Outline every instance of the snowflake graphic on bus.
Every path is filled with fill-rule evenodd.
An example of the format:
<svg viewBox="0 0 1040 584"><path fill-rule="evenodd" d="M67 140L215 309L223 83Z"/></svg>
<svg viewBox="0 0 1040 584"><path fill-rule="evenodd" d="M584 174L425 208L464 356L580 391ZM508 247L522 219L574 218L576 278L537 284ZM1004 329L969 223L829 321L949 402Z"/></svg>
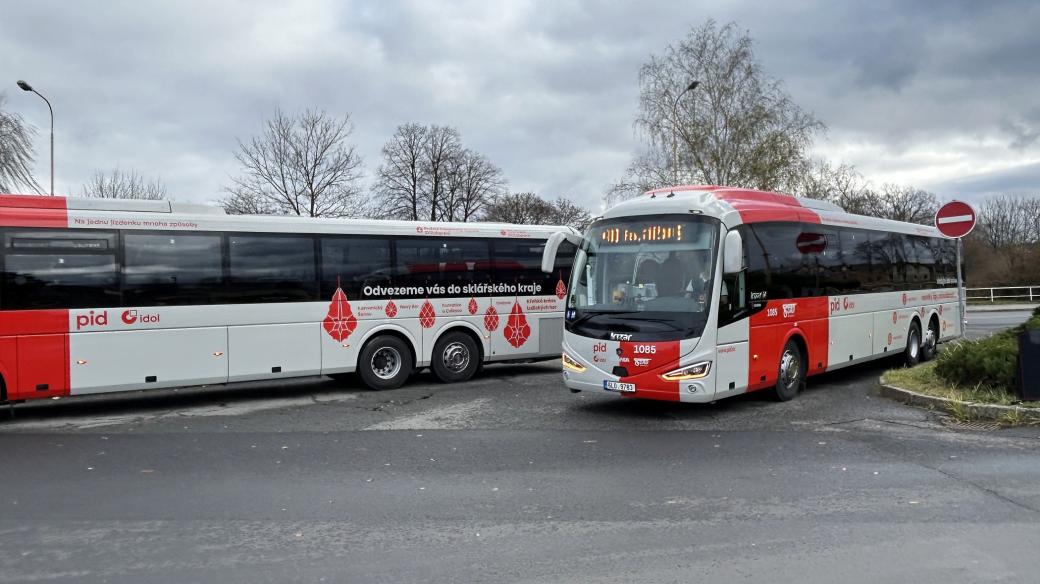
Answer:
<svg viewBox="0 0 1040 584"><path fill-rule="evenodd" d="M504 335L508 343L516 348L521 347L527 340L530 336L531 332L526 316L520 306L518 301L514 301L514 304L507 319L507 323L503 330Z"/></svg>
<svg viewBox="0 0 1040 584"><path fill-rule="evenodd" d="M323 321L323 327L332 338L339 342L345 341L355 329L357 325L357 320L352 311L348 300L341 287L337 286L332 298L327 315Z"/></svg>

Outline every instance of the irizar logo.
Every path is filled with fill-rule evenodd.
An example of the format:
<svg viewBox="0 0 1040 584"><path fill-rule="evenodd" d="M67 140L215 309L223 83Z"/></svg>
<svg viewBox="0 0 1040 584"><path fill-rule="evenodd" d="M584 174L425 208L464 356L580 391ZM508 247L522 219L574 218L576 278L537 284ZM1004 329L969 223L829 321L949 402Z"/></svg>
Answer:
<svg viewBox="0 0 1040 584"><path fill-rule="evenodd" d="M630 341L632 337L632 334L610 332L610 339L620 341Z"/></svg>

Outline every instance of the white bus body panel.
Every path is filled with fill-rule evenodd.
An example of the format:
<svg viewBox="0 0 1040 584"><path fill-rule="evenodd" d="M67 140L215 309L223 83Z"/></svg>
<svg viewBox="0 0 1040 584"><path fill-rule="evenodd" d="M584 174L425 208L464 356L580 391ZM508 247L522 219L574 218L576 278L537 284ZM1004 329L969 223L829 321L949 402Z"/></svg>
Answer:
<svg viewBox="0 0 1040 584"><path fill-rule="evenodd" d="M228 379L228 333L226 327L193 328L79 333L69 335L71 365L70 374L70 394L75 395L147 388L226 383ZM147 381L153 375L156 381Z"/></svg>

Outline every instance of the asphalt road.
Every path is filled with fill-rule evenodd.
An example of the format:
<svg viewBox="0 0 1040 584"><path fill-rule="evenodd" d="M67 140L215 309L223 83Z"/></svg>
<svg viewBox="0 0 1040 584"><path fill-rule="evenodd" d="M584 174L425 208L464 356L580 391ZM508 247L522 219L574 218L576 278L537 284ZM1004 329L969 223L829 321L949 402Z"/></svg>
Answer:
<svg viewBox="0 0 1040 584"><path fill-rule="evenodd" d="M0 422L0 582L691 582L1040 582L1040 429L969 427L876 396L875 379L891 363L864 366L815 378L800 398L782 405L755 394L710 405L686 406L566 392L555 363L489 367L474 381L447 387L422 374L400 391L372 392L327 381L305 381L69 399L18 406L15 419ZM972 333L990 331L1024 319L1025 313L972 314Z"/></svg>

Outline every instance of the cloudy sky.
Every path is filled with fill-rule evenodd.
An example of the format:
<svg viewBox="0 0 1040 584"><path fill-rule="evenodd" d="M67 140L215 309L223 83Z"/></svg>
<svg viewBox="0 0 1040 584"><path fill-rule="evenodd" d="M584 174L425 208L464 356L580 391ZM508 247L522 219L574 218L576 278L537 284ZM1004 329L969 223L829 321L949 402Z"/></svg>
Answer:
<svg viewBox="0 0 1040 584"><path fill-rule="evenodd" d="M1040 180L1040 2L845 2L789 0L764 10L761 2L579 2L557 1L351 2L346 0L154 2L6 0L0 9L0 91L7 92L7 108L22 114L40 129L37 151L41 184L47 181L46 107L36 96L19 91L14 82L23 77L51 99L56 111L57 191L76 194L95 169L120 168L162 178L175 199L214 201L237 168L232 155L236 139L252 136L277 106L289 111L312 107L352 116L355 140L370 172L380 164L380 148L398 124L412 121L457 126L466 145L484 153L503 168L513 191L531 190L550 197L565 195L596 209L606 187L621 175L639 141L632 127L638 99L637 71L641 63L707 20L734 21L750 32L766 72L782 80L795 101L829 125L827 136L816 144L816 155L853 164L872 181L910 183L950 196L977 198L993 192L1039 192Z"/></svg>

